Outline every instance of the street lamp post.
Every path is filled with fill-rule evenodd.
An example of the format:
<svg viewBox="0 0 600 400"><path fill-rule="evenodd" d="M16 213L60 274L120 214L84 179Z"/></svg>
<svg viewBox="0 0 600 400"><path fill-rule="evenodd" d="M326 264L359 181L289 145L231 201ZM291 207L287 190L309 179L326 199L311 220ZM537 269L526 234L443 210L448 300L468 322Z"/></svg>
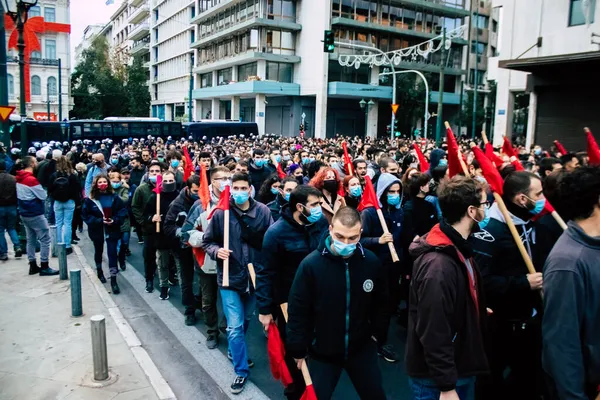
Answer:
<svg viewBox="0 0 600 400"><path fill-rule="evenodd" d="M26 110L25 69L25 49L24 26L28 18L28 13L29 9L37 4L38 0L16 0L16 11L11 11L9 7L8 0L3 0L6 12L15 23L18 34L18 40L17 45L19 53L19 70L20 92L20 107L21 125L20 129L21 133L21 150L23 155L27 155L27 136L26 119L27 115ZM5 52L5 48L0 50L0 51Z"/></svg>
<svg viewBox="0 0 600 400"><path fill-rule="evenodd" d="M367 103L363 98L359 103L360 107L365 111L365 139L368 135L368 113L371 108L375 105L375 103L371 98Z"/></svg>
<svg viewBox="0 0 600 400"><path fill-rule="evenodd" d="M445 75L446 51L446 28L443 26L442 31L441 61L440 67L439 80L439 92L437 114L438 114L436 126L436 146L439 146L441 141L442 121L443 105L444 83Z"/></svg>

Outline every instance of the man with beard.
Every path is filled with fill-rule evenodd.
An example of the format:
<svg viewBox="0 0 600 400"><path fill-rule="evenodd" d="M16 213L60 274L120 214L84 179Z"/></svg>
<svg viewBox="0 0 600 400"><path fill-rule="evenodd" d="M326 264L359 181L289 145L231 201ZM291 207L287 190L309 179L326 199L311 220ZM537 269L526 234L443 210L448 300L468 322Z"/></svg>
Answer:
<svg viewBox="0 0 600 400"><path fill-rule="evenodd" d="M268 164L268 158L264 150L260 149L255 149L253 152L253 157L248 168L249 173L255 192L258 193L264 181L275 171L273 167Z"/></svg>
<svg viewBox="0 0 600 400"><path fill-rule="evenodd" d="M297 180L293 177L285 177L281 183L281 188L275 199L267 204L267 206L270 210L274 221L276 222L280 217L282 209L289 202L290 196L292 192L298 185Z"/></svg>
<svg viewBox="0 0 600 400"><path fill-rule="evenodd" d="M449 400L468 400L474 397L475 377L486 372L488 368L483 345L483 326L486 316L485 305L480 288L481 276L473 258L472 248L467 240L472 233L477 231L489 221L488 212L489 205L483 185L472 178L457 176L440 187L440 203L445 220L433 227L430 232L417 240L410 247L410 254L415 259L410 294L408 328L405 361L411 387L416 400L432 399Z"/></svg>

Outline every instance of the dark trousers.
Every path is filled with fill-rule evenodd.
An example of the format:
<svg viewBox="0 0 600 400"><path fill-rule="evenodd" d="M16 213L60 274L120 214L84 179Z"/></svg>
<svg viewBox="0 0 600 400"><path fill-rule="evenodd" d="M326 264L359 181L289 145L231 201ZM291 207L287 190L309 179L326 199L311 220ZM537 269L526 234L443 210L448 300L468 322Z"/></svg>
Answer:
<svg viewBox="0 0 600 400"><path fill-rule="evenodd" d="M72 225L72 236L73 240L76 236L76 233L78 228L82 229L83 227L83 222L81 214L82 211L81 206L76 206L73 216Z"/></svg>
<svg viewBox="0 0 600 400"><path fill-rule="evenodd" d="M179 267L180 282L180 286L182 294L182 304L185 309L185 315L195 315L196 303L193 286L194 280L194 269L195 271L193 256L191 248L178 248L175 253L176 260L175 264Z"/></svg>
<svg viewBox="0 0 600 400"><path fill-rule="evenodd" d="M477 387L477 398L494 400L498 399L527 400L538 400L545 393L544 376L541 364L541 357L542 343L540 319L539 315L526 322L513 322L491 317L489 326L490 340L486 350L490 367L491 375L478 378Z"/></svg>
<svg viewBox="0 0 600 400"><path fill-rule="evenodd" d="M393 263L392 261L384 263L384 267L387 275L387 279L389 294L389 303L387 304L386 323L385 335L380 340L380 345L384 346L387 342L387 338L391 317L395 313L400 301L400 288L399 281L401 273L400 264L398 263Z"/></svg>
<svg viewBox="0 0 600 400"><path fill-rule="evenodd" d="M117 257L117 248L118 240L106 239L107 252L109 263L110 277L117 276L118 272ZM95 251L94 258L95 263L97 269L102 269L102 259L105 240L94 240L93 242Z"/></svg>
<svg viewBox="0 0 600 400"><path fill-rule="evenodd" d="M155 242L152 235L146 235L145 233L144 238L143 253L144 259L145 277L146 281L153 281L157 269L156 256L157 258L156 250L157 250Z"/></svg>
<svg viewBox="0 0 600 400"><path fill-rule="evenodd" d="M218 336L218 322L217 299L218 294L217 275L215 274L207 274L200 270L199 273L199 278L202 300L202 311L208 335L213 334Z"/></svg>
<svg viewBox="0 0 600 400"><path fill-rule="evenodd" d="M284 389L284 394L288 400L300 400L305 390L305 385L301 371L299 370L293 357L286 353L285 356L285 361L289 371L294 382ZM280 336L284 344L286 343L286 337L287 333L286 330L287 324L279 307L273 312L273 317L276 321Z"/></svg>
<svg viewBox="0 0 600 400"><path fill-rule="evenodd" d="M382 400L386 399L382 384L382 379L378 364L378 359L376 345L373 341L363 347L360 351L352 356L346 362L339 364L329 363L316 360L309 360L308 366L318 400L327 400L331 398L343 370L346 371L358 394L361 399Z"/></svg>

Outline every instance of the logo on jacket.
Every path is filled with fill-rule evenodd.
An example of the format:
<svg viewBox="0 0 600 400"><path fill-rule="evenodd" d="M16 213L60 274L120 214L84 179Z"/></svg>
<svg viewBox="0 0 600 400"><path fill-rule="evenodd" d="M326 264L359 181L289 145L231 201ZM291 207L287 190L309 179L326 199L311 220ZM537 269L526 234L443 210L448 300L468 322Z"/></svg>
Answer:
<svg viewBox="0 0 600 400"><path fill-rule="evenodd" d="M374 286L374 284L372 280L368 279L363 283L363 290L368 293L372 291Z"/></svg>
<svg viewBox="0 0 600 400"><path fill-rule="evenodd" d="M474 234L473 236L478 239L481 240L488 242L493 242L496 240L495 239L489 232L485 230L481 230L481 231Z"/></svg>

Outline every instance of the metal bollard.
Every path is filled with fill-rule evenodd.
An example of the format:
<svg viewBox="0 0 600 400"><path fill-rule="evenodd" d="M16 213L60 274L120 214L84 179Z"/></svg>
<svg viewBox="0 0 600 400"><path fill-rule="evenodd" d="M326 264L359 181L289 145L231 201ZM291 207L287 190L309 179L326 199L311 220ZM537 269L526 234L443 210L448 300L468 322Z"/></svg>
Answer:
<svg viewBox="0 0 600 400"><path fill-rule="evenodd" d="M91 325L92 345L93 359L94 379L97 381L104 381L109 378L108 367L106 337L106 332L105 317L102 315L96 315L91 317Z"/></svg>
<svg viewBox="0 0 600 400"><path fill-rule="evenodd" d="M59 270L60 280L67 280L69 279L68 275L67 260L66 251L66 247L65 243L57 243L57 252L59 264Z"/></svg>
<svg viewBox="0 0 600 400"><path fill-rule="evenodd" d="M78 317L83 315L82 308L82 303L81 280L81 269L75 269L70 272L71 278L70 282L71 292L72 314L73 317Z"/></svg>
<svg viewBox="0 0 600 400"><path fill-rule="evenodd" d="M54 225L50 225L51 246L51 256L53 257L57 257L57 233L56 226Z"/></svg>

